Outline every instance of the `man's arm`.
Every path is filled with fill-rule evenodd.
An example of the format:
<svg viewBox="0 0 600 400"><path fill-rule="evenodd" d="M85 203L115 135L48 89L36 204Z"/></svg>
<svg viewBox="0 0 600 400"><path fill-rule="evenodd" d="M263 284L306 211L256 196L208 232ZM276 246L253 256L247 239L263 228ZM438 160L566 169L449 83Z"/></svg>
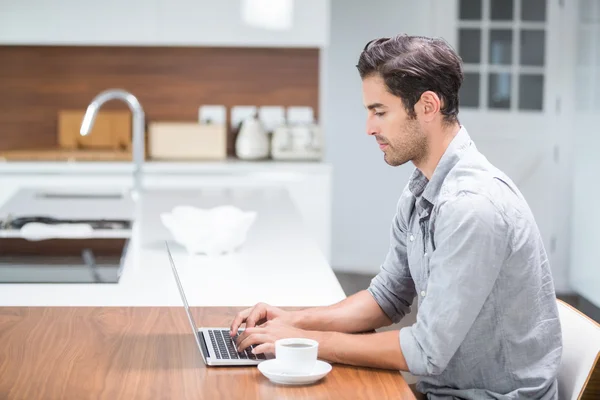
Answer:
<svg viewBox="0 0 600 400"><path fill-rule="evenodd" d="M318 331L335 331L351 333L369 331L388 325L392 322L374 299L372 295L364 290L330 306L309 308L304 310L296 311L287 311L264 303L260 303L237 314L231 325L230 334L235 337L242 323L246 323L246 329L265 324L266 322L276 320L300 329Z"/></svg>
<svg viewBox="0 0 600 400"><path fill-rule="evenodd" d="M319 358L336 363L358 366L387 369L408 371L408 367L399 343L399 331L388 331L379 333L354 335L335 332L311 332L308 336L319 342Z"/></svg>
<svg viewBox="0 0 600 400"><path fill-rule="evenodd" d="M293 317L292 324L296 327L306 330L323 331L331 331L349 333L364 332L390 325L392 322L373 297L367 290L363 290L331 306L311 308L299 311L293 313Z"/></svg>

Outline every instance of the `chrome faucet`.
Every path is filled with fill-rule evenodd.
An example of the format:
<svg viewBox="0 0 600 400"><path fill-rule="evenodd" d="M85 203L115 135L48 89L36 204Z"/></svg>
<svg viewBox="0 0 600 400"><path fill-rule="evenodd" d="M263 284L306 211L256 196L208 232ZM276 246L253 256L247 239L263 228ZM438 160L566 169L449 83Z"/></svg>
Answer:
<svg viewBox="0 0 600 400"><path fill-rule="evenodd" d="M145 142L144 138L145 124L145 115L142 106L136 97L132 94L124 90L118 89L108 89L98 94L89 105L84 116L80 130L82 136L89 134L91 130L98 112L101 106L108 101L115 99L123 100L129 107L133 115L132 128L133 146L134 179L133 188L131 194L134 201L138 200L142 190L141 177L141 171L145 153Z"/></svg>

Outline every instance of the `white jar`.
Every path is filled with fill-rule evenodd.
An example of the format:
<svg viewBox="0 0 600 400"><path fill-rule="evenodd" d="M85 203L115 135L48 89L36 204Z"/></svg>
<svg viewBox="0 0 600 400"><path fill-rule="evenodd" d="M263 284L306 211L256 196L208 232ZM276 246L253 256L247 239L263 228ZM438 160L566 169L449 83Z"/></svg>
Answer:
<svg viewBox="0 0 600 400"><path fill-rule="evenodd" d="M270 148L268 135L259 119L255 116L251 116L244 120L237 137L235 146L236 150L236 154L240 159L251 160L263 159L268 157Z"/></svg>

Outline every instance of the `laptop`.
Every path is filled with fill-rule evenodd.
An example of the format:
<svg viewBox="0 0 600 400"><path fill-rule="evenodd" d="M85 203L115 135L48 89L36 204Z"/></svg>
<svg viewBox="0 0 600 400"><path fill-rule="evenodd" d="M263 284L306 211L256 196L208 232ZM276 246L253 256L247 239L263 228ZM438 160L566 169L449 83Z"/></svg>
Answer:
<svg viewBox="0 0 600 400"><path fill-rule="evenodd" d="M274 355L268 354L252 354L250 350L256 346L249 347L242 352L238 352L236 348L235 341L237 337L243 330L241 328L235 337L231 337L229 333L229 327L208 327L198 328L194 321L174 262L167 242L165 242L170 262L175 279L196 341L197 346L205 364L209 366L233 366L256 365L265 360L274 358Z"/></svg>

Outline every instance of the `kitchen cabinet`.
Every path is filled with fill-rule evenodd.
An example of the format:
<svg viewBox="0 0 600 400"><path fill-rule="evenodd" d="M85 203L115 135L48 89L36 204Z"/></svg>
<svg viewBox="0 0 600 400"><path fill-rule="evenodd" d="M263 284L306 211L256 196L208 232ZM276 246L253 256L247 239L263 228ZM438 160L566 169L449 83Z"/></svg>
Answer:
<svg viewBox="0 0 600 400"><path fill-rule="evenodd" d="M272 31L249 26L242 21L241 0L222 0L217 2L206 0L133 0L125 2L107 0L100 2L89 0L58 0L50 2L41 2L34 0L22 0L13 2L5 2L0 10L0 44L45 45L124 45L159 46L163 45L182 46L325 47L328 41L329 0L295 0L292 29L281 31Z"/></svg>

